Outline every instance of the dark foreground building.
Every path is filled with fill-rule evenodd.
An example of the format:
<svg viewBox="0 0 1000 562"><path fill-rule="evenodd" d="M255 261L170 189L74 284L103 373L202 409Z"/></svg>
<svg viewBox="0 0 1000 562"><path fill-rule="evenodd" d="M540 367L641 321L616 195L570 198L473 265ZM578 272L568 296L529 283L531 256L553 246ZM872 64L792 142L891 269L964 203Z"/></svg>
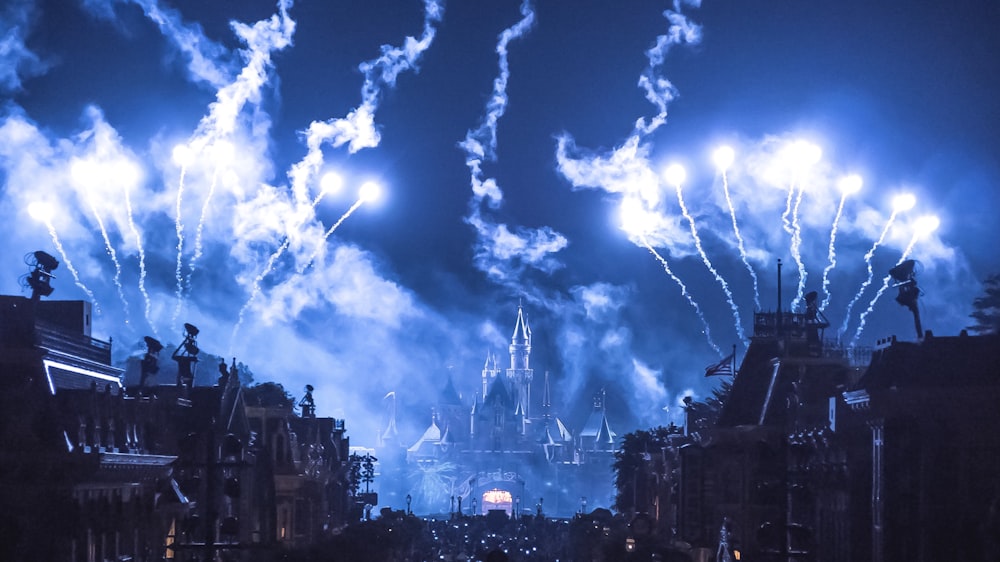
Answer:
<svg viewBox="0 0 1000 562"><path fill-rule="evenodd" d="M824 319L814 311L805 313L764 313L755 315L755 334L715 426L697 430L680 450L677 538L714 556L725 541L733 557L738 549L741 560L870 561L998 560L1000 532L1000 335L938 337L929 332L911 343L891 338L878 343L864 366L866 354L823 341Z"/></svg>
<svg viewBox="0 0 1000 562"><path fill-rule="evenodd" d="M345 522L348 487L346 479L347 440L342 419L316 418L311 407L298 417L289 409L248 408L235 366L220 365L218 381L209 386L193 384L198 353L196 327L186 324L185 341L171 357L177 362L177 380L155 385L162 345L149 336L137 383L126 386L124 370L111 365L111 343L91 337L91 303L80 301L42 301L52 290L48 283L55 259L38 251L28 278L33 297L0 296L0 507L0 560L50 560L90 562L110 560L255 560L287 547L305 545Z"/></svg>

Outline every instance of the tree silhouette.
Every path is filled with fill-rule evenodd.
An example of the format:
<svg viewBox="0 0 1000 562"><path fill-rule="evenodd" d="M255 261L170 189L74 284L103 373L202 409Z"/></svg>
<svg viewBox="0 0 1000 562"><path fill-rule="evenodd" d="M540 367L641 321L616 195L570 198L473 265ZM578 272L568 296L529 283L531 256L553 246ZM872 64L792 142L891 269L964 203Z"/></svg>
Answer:
<svg viewBox="0 0 1000 562"><path fill-rule="evenodd" d="M645 430L637 430L623 436L621 445L615 453L615 461L612 467L615 473L616 497L614 508L621 513L642 513L650 510L657 498L667 497L672 486L676 479L676 448L669 436L680 436L683 429L673 424L666 427L661 426Z"/></svg>
<svg viewBox="0 0 1000 562"><path fill-rule="evenodd" d="M712 395L700 402L692 401L686 403L689 433L713 427L721 414L724 405L732 390L732 380L724 380L719 386L712 390Z"/></svg>
<svg viewBox="0 0 1000 562"><path fill-rule="evenodd" d="M244 391L246 404L252 406L273 407L277 406L290 407L294 404L294 399L284 388L280 383L270 382L265 382L253 386L247 387Z"/></svg>

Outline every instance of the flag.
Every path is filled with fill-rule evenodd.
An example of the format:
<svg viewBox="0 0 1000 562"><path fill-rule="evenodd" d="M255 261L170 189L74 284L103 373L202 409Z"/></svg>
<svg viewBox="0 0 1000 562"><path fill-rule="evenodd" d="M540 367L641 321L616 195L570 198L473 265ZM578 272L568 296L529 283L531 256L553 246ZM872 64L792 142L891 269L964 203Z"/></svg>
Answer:
<svg viewBox="0 0 1000 562"><path fill-rule="evenodd" d="M718 362L705 368L705 377L720 375L734 375L735 352L735 351Z"/></svg>

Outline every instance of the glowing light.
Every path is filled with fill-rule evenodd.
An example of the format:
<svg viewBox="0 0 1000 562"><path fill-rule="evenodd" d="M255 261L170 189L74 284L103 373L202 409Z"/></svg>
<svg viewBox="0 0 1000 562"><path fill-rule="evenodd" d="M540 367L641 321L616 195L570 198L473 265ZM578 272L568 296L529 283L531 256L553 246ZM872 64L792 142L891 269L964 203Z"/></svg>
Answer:
<svg viewBox="0 0 1000 562"><path fill-rule="evenodd" d="M50 222L54 213L52 206L46 202L36 201L28 205L27 210L30 216L34 219L47 224Z"/></svg>
<svg viewBox="0 0 1000 562"><path fill-rule="evenodd" d="M621 227L628 233L634 235L642 235L649 232L652 228L652 218L642 205L641 201L635 198L627 198L622 201L619 209L619 213L621 220Z"/></svg>
<svg viewBox="0 0 1000 562"><path fill-rule="evenodd" d="M493 489L483 493L483 502L486 502L495 504L512 503L513 499L511 494L509 491L497 489Z"/></svg>
<svg viewBox="0 0 1000 562"><path fill-rule="evenodd" d="M787 165L792 168L797 169L803 169L818 163L822 156L822 149L818 146L805 140L797 140L787 147L784 153L784 158Z"/></svg>
<svg viewBox="0 0 1000 562"><path fill-rule="evenodd" d="M359 188L359 199L364 202L369 203L377 201L381 195L381 188L376 182L366 182Z"/></svg>
<svg viewBox="0 0 1000 562"><path fill-rule="evenodd" d="M859 192L863 184L863 179L858 174L852 174L842 178L837 184L843 195L849 195Z"/></svg>
<svg viewBox="0 0 1000 562"><path fill-rule="evenodd" d="M664 178L670 185L679 186L686 180L686 171L683 166L676 164L672 164L665 169L664 174Z"/></svg>
<svg viewBox="0 0 1000 562"><path fill-rule="evenodd" d="M234 146L231 142L223 140L215 142L211 148L211 153L217 167L230 164L234 159L236 151ZM191 159L190 154L186 156L187 162L183 165L188 165Z"/></svg>
<svg viewBox="0 0 1000 562"><path fill-rule="evenodd" d="M903 212L912 209L916 203L916 199L914 195L910 193L904 193L893 198L892 205L895 213Z"/></svg>
<svg viewBox="0 0 1000 562"><path fill-rule="evenodd" d="M187 144L178 144L173 149L171 154L173 162L177 165L183 167L189 166L193 160L194 152Z"/></svg>
<svg viewBox="0 0 1000 562"><path fill-rule="evenodd" d="M940 225L940 221L938 217L933 215L925 215L917 219L913 225L917 235L922 236L928 235L937 229Z"/></svg>
<svg viewBox="0 0 1000 562"><path fill-rule="evenodd" d="M343 188L343 178L335 172L326 172L321 178L320 183L320 187L323 193L337 193Z"/></svg>
<svg viewBox="0 0 1000 562"><path fill-rule="evenodd" d="M734 161L735 157L735 152L729 145L723 145L716 149L713 154L713 160L717 168L723 171L728 170Z"/></svg>

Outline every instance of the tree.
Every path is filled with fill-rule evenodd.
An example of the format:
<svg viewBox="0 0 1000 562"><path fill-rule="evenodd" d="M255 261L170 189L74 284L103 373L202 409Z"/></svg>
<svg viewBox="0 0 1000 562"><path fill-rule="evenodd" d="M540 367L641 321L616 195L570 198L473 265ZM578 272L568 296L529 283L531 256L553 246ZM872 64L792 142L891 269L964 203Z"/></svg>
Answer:
<svg viewBox="0 0 1000 562"><path fill-rule="evenodd" d="M966 328L971 331L978 334L995 334L1000 333L1000 274L993 274L984 281L984 293L973 301L974 310L969 316L974 319L976 323Z"/></svg>
<svg viewBox="0 0 1000 562"><path fill-rule="evenodd" d="M701 402L691 401L686 401L689 434L714 426L722 412L723 407L731 392L732 388L732 380L724 380L719 386L712 390L712 395Z"/></svg>
<svg viewBox="0 0 1000 562"><path fill-rule="evenodd" d="M249 387L245 389L245 400L246 404L251 406L270 407L280 406L292 408L294 403L294 399L283 387L280 383L266 382Z"/></svg>
<svg viewBox="0 0 1000 562"><path fill-rule="evenodd" d="M661 426L647 430L637 430L623 436L621 446L615 453L615 461L612 467L615 473L616 497L614 508L620 513L640 513L649 511L664 498L669 498L669 492L676 478L676 452L675 441L682 433L682 428L672 424L666 427Z"/></svg>

